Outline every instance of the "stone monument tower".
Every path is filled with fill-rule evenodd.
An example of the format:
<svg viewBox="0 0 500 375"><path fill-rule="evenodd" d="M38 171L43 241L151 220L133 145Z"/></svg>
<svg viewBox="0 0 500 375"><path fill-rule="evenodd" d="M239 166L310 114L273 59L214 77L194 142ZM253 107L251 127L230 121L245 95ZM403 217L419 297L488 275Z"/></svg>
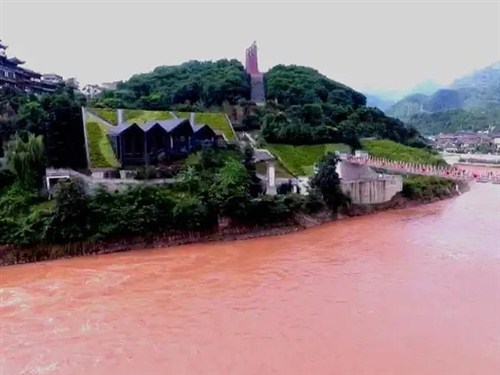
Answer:
<svg viewBox="0 0 500 375"><path fill-rule="evenodd" d="M245 67L246 71L250 76L251 80L251 100L257 104L262 106L265 102L265 98L264 79L263 74L259 72L258 66L257 47L255 40L250 47L246 49L245 63Z"/></svg>

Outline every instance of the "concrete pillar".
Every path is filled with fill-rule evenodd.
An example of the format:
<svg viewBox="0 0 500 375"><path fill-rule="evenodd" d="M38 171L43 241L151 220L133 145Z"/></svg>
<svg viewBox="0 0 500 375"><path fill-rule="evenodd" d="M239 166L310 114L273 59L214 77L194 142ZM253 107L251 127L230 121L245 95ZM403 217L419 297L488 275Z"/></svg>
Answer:
<svg viewBox="0 0 500 375"><path fill-rule="evenodd" d="M120 124L124 122L124 110L122 109L117 109L117 123Z"/></svg>
<svg viewBox="0 0 500 375"><path fill-rule="evenodd" d="M342 179L343 175L342 177L342 165L343 161L339 161L336 165L336 172L339 178Z"/></svg>
<svg viewBox="0 0 500 375"><path fill-rule="evenodd" d="M266 163L267 167L267 194L270 195L276 195L275 174L275 166L273 161L270 161Z"/></svg>

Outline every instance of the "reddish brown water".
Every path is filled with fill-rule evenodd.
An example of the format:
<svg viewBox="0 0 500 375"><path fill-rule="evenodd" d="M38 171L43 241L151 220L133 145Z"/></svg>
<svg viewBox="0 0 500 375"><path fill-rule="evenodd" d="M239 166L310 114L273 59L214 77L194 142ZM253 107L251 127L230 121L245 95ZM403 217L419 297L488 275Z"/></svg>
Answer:
<svg viewBox="0 0 500 375"><path fill-rule="evenodd" d="M1 269L1 374L104 374L235 374L438 375L499 375L500 368L500 186L478 184L472 191L456 199L409 210L387 212L367 217L349 219L290 235L236 242L195 245L163 250L150 250L9 267Z"/></svg>

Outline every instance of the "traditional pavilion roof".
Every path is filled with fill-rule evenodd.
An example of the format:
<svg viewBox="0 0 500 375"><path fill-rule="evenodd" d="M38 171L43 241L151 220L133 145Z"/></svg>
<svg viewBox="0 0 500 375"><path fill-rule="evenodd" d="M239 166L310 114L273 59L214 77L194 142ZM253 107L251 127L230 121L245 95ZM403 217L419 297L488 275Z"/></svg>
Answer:
<svg viewBox="0 0 500 375"><path fill-rule="evenodd" d="M13 58L8 58L8 62L9 61L14 64L19 65L21 65L25 63L26 62L19 59L16 57L11 57Z"/></svg>

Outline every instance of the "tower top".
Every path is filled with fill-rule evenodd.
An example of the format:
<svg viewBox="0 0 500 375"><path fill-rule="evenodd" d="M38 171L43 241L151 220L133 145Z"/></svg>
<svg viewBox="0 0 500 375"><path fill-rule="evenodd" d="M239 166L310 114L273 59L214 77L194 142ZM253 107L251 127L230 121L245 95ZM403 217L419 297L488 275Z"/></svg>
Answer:
<svg viewBox="0 0 500 375"><path fill-rule="evenodd" d="M247 48L246 53L245 66L247 73L251 75L254 74L259 74L258 66L257 49L256 41L254 41L251 46Z"/></svg>

